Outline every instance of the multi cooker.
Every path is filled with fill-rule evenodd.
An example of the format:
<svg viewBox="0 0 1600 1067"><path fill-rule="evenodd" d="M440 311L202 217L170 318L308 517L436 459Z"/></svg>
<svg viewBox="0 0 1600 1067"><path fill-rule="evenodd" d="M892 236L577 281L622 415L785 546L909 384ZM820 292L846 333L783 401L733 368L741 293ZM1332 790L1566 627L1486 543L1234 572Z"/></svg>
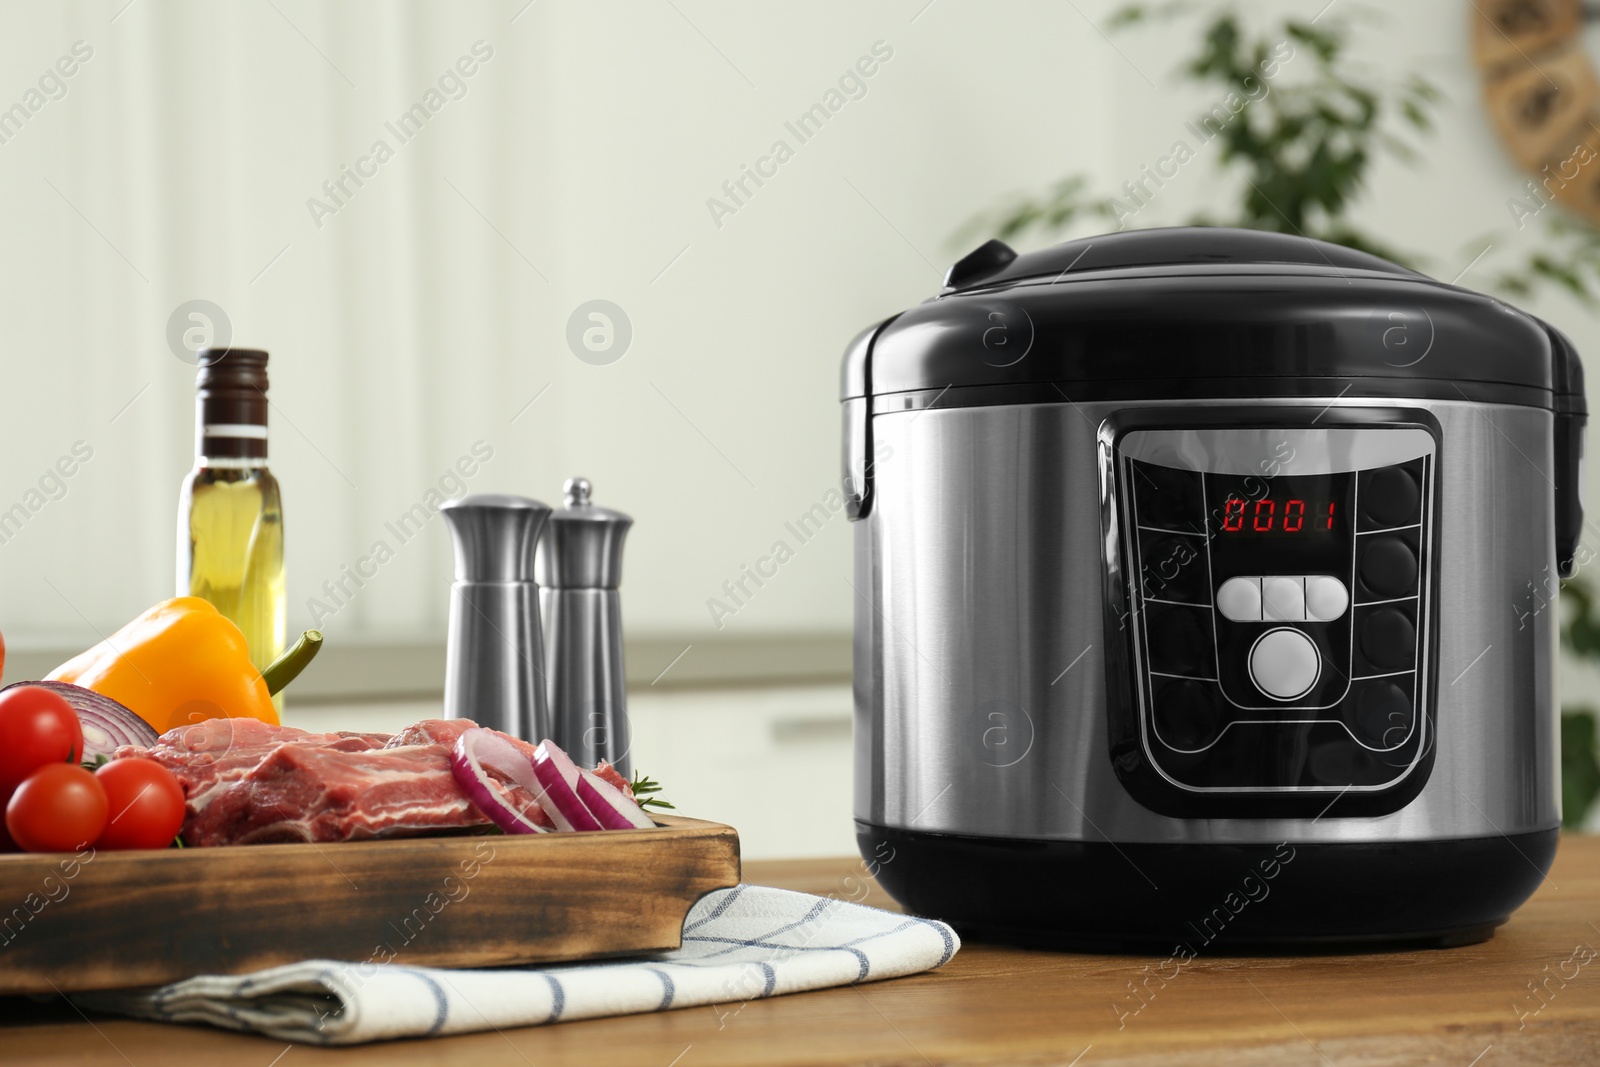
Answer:
<svg viewBox="0 0 1600 1067"><path fill-rule="evenodd" d="M1583 519L1578 491L1586 414L1580 359L1561 332L1504 303L1348 248L1295 236L1216 227L1118 232L1023 255L993 240L954 264L938 296L864 331L847 349L843 371L845 491L855 534L855 811L860 850L881 883L911 911L948 920L977 936L1119 948L1397 940L1448 945L1483 939L1538 887L1554 857L1560 820L1553 590L1572 571Z"/></svg>

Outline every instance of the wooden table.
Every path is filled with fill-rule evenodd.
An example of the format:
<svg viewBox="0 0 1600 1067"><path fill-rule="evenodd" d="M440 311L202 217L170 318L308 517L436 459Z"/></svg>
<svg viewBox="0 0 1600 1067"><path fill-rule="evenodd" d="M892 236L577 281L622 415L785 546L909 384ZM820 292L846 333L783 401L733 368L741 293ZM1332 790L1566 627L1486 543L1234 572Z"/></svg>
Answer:
<svg viewBox="0 0 1600 1067"><path fill-rule="evenodd" d="M903 979L732 1005L347 1049L321 1049L213 1030L79 1016L69 1004L0 1001L0 1063L294 1067L315 1063L668 1067L731 1065L1111 1064L1401 1065L1593 1064L1600 1061L1600 958L1581 967L1567 962L1600 945L1600 838L1568 837L1546 884L1490 942L1453 950L1303 957L1199 958L1119 1025L1118 1010L1134 1006L1129 987L1151 959L1038 952L969 944L941 971ZM746 880L859 899L860 864L843 859L747 863ZM889 904L880 890L870 885L867 903ZM1544 982L1542 1000L1529 990Z"/></svg>

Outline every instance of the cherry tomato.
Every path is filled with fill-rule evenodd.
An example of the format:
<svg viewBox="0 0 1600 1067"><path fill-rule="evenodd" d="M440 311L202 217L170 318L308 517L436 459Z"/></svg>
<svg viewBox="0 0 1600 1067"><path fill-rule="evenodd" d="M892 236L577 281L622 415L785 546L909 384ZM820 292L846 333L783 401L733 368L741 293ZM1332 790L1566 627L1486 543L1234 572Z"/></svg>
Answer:
<svg viewBox="0 0 1600 1067"><path fill-rule="evenodd" d="M76 763L84 749L81 725L74 709L58 694L42 687L23 685L0 692L0 792L12 789L41 767L50 764Z"/></svg>
<svg viewBox="0 0 1600 1067"><path fill-rule="evenodd" d="M4 664L5 660L5 654L6 650L3 635L0 635L0 675L3 675Z"/></svg>
<svg viewBox="0 0 1600 1067"><path fill-rule="evenodd" d="M13 790L0 791L0 853L13 853L21 851L12 839L4 823L4 806L8 806Z"/></svg>
<svg viewBox="0 0 1600 1067"><path fill-rule="evenodd" d="M92 774L77 764L58 763L39 768L18 787L6 807L6 824L12 838L25 852L77 851L99 838L107 823L108 801L105 790Z"/></svg>
<svg viewBox="0 0 1600 1067"><path fill-rule="evenodd" d="M96 848L109 850L169 847L182 826L185 814L185 800L181 785L173 774L156 761L142 757L127 757L110 761L93 773L107 795L109 817L104 830L95 842Z"/></svg>

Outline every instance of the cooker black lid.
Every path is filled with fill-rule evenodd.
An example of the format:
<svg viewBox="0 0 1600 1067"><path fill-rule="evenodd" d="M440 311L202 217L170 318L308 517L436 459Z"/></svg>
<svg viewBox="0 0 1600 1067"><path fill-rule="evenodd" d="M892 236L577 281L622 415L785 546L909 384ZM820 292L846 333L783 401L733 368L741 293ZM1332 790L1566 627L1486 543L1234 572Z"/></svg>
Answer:
<svg viewBox="0 0 1600 1067"><path fill-rule="evenodd" d="M988 241L952 266L939 296L861 334L845 356L844 398L948 390L947 404L1216 396L1310 396L1433 397L1584 410L1581 363L1567 340L1538 320L1495 299L1436 280L1367 253L1298 236L1238 229L1185 227L1104 234L1021 256L999 241Z"/></svg>
<svg viewBox="0 0 1600 1067"><path fill-rule="evenodd" d="M950 267L945 280L945 293L1044 275L1134 267L1235 264L1295 264L1339 270L1366 270L1418 277L1424 276L1369 253L1326 242L1262 231L1228 228L1177 227L1130 231L1067 242L1052 248L1020 256L1002 242L992 239Z"/></svg>

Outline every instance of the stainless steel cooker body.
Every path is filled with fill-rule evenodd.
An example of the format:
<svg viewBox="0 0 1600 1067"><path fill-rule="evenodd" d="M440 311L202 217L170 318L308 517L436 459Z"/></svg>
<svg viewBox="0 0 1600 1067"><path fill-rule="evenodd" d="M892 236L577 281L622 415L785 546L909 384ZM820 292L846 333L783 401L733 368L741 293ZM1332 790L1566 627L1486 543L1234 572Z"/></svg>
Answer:
<svg viewBox="0 0 1600 1067"><path fill-rule="evenodd" d="M856 530L855 704L856 816L865 824L940 834L1039 840L1138 843L1387 842L1510 835L1553 829L1560 822L1554 670L1556 549L1551 516L1551 413L1537 408L1469 402L1348 400L1330 396L1245 404L1235 400L1031 404L894 410L873 415L875 504ZM1350 427L1373 427L1367 438L1400 432L1383 421L1408 418L1436 434L1425 537L1435 558L1419 578L1422 615L1413 741L1368 815L1317 814L1363 786L1336 782L1303 789L1299 808L1252 818L1251 807L1272 812L1274 798L1257 788L1193 790L1195 817L1186 817L1182 784L1172 805L1142 803L1117 772L1110 733L1117 716L1139 711L1140 608L1114 455L1120 426L1143 424L1268 422L1251 430L1219 430L1200 466L1281 476L1380 463L1349 454ZM1200 552L1231 535L1214 520L1190 540ZM1207 808L1208 801L1242 793L1252 798L1243 809Z"/></svg>
<svg viewBox="0 0 1600 1067"><path fill-rule="evenodd" d="M1504 304L1350 249L1278 233L1182 228L1103 235L1022 256L992 240L953 265L939 296L863 332L846 351L843 373L845 503L855 527L855 810L858 841L869 870L911 912L942 917L979 936L1114 949L1407 941L1438 945L1482 940L1538 887L1555 855L1559 823L1555 593L1573 570L1583 522L1578 487L1586 415L1581 360L1561 332Z"/></svg>

